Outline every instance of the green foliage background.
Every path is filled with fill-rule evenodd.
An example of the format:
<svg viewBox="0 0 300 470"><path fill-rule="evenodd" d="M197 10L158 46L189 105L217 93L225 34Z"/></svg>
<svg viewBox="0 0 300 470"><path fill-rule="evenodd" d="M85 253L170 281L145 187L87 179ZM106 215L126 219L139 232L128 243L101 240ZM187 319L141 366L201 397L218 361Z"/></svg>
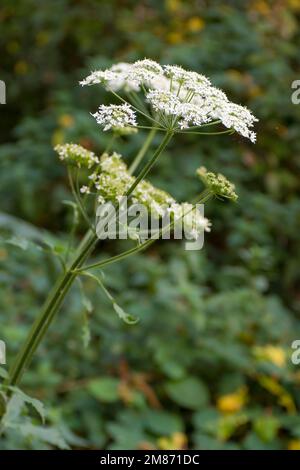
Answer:
<svg viewBox="0 0 300 470"><path fill-rule="evenodd" d="M81 89L77 82L91 70L111 65L114 61L129 61L147 57L166 63L176 63L209 76L234 101L247 105L259 119L256 146L237 136L212 139L181 135L169 148L154 170L153 180L183 201L195 195L198 183L192 175L200 164L224 173L235 182L240 196L238 204L211 203L205 212L214 224L201 252L185 251L181 242L158 242L150 251L105 269L106 283L127 311L141 318L137 326L122 325L92 280L84 281L85 295L92 299L92 308L75 286L24 379L23 390L41 400L47 408L45 428L32 407L15 406L6 431L0 441L0 448L45 448L54 447L122 449L152 448L243 449L275 449L300 448L300 368L291 363L291 341L300 338L299 249L300 212L299 191L299 129L300 107L291 103L291 83L300 76L300 2L296 0L203 1L57 0L1 0L1 77L7 84L7 104L1 107L0 153L1 235L0 258L0 337L7 342L9 364L26 334L58 272L58 264L50 254L34 247L45 235L60 252L72 215L61 201L70 197L64 168L59 164L52 149L53 144L72 140L101 153L108 137L102 134L88 114L107 98L99 88ZM144 137L141 133L136 137L119 142L116 149L131 159ZM119 252L121 244L108 242L101 254ZM89 331L92 339L86 347Z"/></svg>

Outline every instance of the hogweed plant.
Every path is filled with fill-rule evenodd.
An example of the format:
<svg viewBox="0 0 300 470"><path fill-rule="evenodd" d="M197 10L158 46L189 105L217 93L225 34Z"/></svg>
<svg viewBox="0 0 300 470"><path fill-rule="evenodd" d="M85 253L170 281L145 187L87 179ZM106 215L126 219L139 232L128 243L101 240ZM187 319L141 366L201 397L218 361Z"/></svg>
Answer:
<svg viewBox="0 0 300 470"><path fill-rule="evenodd" d="M210 172L201 166L196 172L204 188L193 201L180 203L163 190L153 186L146 178L152 168L173 138L180 134L193 134L212 137L216 135L238 133L255 143L255 133L251 130L256 119L246 107L232 103L222 91L212 86L208 78L193 71L187 71L179 66L171 65L162 66L152 60L146 59L131 64L121 63L104 70L95 71L79 83L83 86L102 85L118 104L102 105L92 115L104 132L111 132L113 139L121 135L133 135L140 129L148 130L148 134L136 156L128 167L120 154L107 150L100 156L74 143L55 146L59 159L66 165L71 189L74 197L75 220L62 271L31 328L25 341L11 367L4 384L7 397L18 385L23 375L39 345L47 332L75 280L87 275L96 281L112 303L114 309L121 319L128 323L134 323L138 320L126 313L117 303L105 286L101 274L94 270L122 260L147 248L159 238L164 238L166 231L175 231L183 220L190 239L196 240L211 229L211 224L198 209L199 204L203 204L213 197L235 201L237 197L234 186L223 175ZM118 230L132 239L134 245L131 249L110 258L89 264L88 260L116 216L118 220ZM147 227L142 230L121 221L121 214L128 213L137 205L142 205L156 222L157 229L147 237ZM87 227L87 231L78 247L72 245L79 213ZM146 159L147 151L157 133L161 134L160 144L150 157ZM99 210L109 203L105 218L99 217ZM159 223L167 215L168 222L164 224ZM225 130L219 130L220 125L224 126Z"/></svg>

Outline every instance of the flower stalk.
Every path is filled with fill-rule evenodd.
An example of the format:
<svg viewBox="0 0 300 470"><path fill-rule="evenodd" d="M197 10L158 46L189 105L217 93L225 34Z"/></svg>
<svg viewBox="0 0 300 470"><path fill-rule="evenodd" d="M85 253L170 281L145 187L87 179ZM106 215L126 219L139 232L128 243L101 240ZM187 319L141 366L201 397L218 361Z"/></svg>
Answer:
<svg viewBox="0 0 300 470"><path fill-rule="evenodd" d="M255 143L255 134L252 130L253 124L257 120L248 109L230 102L222 91L213 87L207 78L195 72L187 71L175 65L162 66L151 60L145 59L132 64L118 64L106 70L94 72L82 81L82 85L102 84L122 104L100 105L98 111L92 115L104 131L113 131L113 140L118 136L128 136L137 132L139 128L150 130L142 146L128 169L121 156L114 151L110 156L107 149L100 158L90 151L73 143L55 146L59 157L68 167L69 182L76 203L75 208L82 216L89 228L75 252L72 260L68 262L71 246L69 241L66 251L66 265L48 296L39 314L33 324L23 345L14 360L4 384L8 397L12 392L12 387L18 386L35 353L59 311L71 287L78 276L86 275L97 281L113 304L115 310L121 319L133 325L134 321L119 306L100 280L88 270L103 267L122 260L146 249L179 221L189 215L190 233L195 240L204 231L210 231L210 222L197 212L195 205L207 202L212 196L233 200L237 199L234 186L223 175L211 173L202 167L197 170L199 176L206 188L192 203L185 202L179 203L166 192L155 187L145 179L148 174L166 148L173 136L181 133L188 134L217 135L237 132ZM97 245L106 225L100 226L100 231L91 224L88 212L85 207L86 198L96 194L95 204L111 202L119 215L125 199L133 204L142 202L151 210L155 209L157 218L161 220L166 206L173 218L168 225L158 230L154 237L120 254L92 264L86 264ZM158 131L163 131L163 138L152 156L142 168L135 178L133 174L140 165ZM84 186L79 188L78 170L93 170ZM224 125L226 130L215 132L203 132L203 128L220 124ZM137 113L146 124L137 122ZM72 167L77 169L74 184ZM128 101L120 95L119 90L124 91ZM70 240L73 240L75 229L73 225ZM112 210L106 223L115 215ZM196 215L196 224L190 220ZM4 410L0 410L1 417ZM80 193L85 195L82 199Z"/></svg>
<svg viewBox="0 0 300 470"><path fill-rule="evenodd" d="M98 239L97 235L89 228L82 244L70 265L65 272L58 279L53 289L50 293L39 315L33 324L30 330L27 338L11 367L8 377L5 382L6 387L17 386L21 379L25 370L29 365L34 354L53 321L73 283L79 273L79 270L97 245ZM125 195L129 198L139 183L146 176L153 166L173 136L171 133L166 133L162 141L150 160L143 168ZM136 158L140 161L142 158L139 153ZM145 147L142 157L144 156L146 149ZM151 143L148 140L147 146Z"/></svg>

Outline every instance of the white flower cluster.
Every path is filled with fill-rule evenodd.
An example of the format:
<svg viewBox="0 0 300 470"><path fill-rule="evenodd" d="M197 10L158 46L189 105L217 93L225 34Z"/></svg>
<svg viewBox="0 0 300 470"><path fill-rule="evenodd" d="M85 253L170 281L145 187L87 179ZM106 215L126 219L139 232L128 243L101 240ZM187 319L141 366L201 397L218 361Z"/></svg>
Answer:
<svg viewBox="0 0 300 470"><path fill-rule="evenodd" d="M97 191L98 197L98 202L101 203L109 202L118 203L133 183L135 179L128 173L126 164L122 160L121 156L115 152L111 155L105 153L101 156L99 168L100 172L94 173L89 177L93 182Z"/></svg>
<svg viewBox="0 0 300 470"><path fill-rule="evenodd" d="M91 85L97 83L103 84L107 90L131 92L143 91L146 95L146 99L153 109L172 116L172 125L179 129L183 129L202 125L217 120L221 121L224 126L237 132L254 142L256 138L255 134L251 129L257 120L247 108L231 102L222 91L212 86L208 78L193 71L186 71L181 66L169 65L162 66L153 60L145 59L130 64L126 63L116 64L109 69L102 71L95 71L82 81L80 85Z"/></svg>
<svg viewBox="0 0 300 470"><path fill-rule="evenodd" d="M103 130L106 131L110 129L118 130L124 128L137 125L135 113L129 104L126 103L121 105L101 105L96 113L91 115L96 119L97 123L103 126Z"/></svg>
<svg viewBox="0 0 300 470"><path fill-rule="evenodd" d="M210 80L205 76L193 71L187 71L181 67L176 65L165 65L164 68L165 75L176 84L183 85L186 90L193 91L197 91L200 89L197 87L209 87L211 84Z"/></svg>
<svg viewBox="0 0 300 470"><path fill-rule="evenodd" d="M146 99L152 106L155 111L161 111L168 115L178 115L180 111L180 107L182 106L182 103L178 97L173 93L169 91L162 90L156 89L150 89L146 95Z"/></svg>
<svg viewBox="0 0 300 470"><path fill-rule="evenodd" d="M133 193L131 200L132 204L142 204L154 217L159 218L164 217L168 212L170 215L170 220L174 220L176 226L176 221L183 218L184 229L196 240L203 231L210 231L210 221L201 215L196 206L185 202L181 204L176 202L176 200L166 192L153 186L150 182L143 180L138 184ZM101 173L94 173L90 177L94 184L98 195L98 201L100 204L108 202L118 203L126 193L126 192L135 181L135 177L129 174L127 167L122 158L122 156L114 152L110 155L106 153L101 156L99 168Z"/></svg>
<svg viewBox="0 0 300 470"><path fill-rule="evenodd" d="M79 145L71 143L61 144L55 146L54 149L58 154L60 160L65 162L68 164L76 166L80 168L82 167L90 169L94 165L99 163L98 157L92 152Z"/></svg>
<svg viewBox="0 0 300 470"><path fill-rule="evenodd" d="M142 84L150 84L152 79L155 80L158 76L163 77L163 70L161 66L152 60L145 59L145 60L138 61L132 64L123 62L113 65L110 69L95 71L79 83L83 86L97 84L101 84L105 86L107 90L117 91L121 89L128 92L134 91L135 92L140 91ZM166 84L168 84L168 80L166 80Z"/></svg>

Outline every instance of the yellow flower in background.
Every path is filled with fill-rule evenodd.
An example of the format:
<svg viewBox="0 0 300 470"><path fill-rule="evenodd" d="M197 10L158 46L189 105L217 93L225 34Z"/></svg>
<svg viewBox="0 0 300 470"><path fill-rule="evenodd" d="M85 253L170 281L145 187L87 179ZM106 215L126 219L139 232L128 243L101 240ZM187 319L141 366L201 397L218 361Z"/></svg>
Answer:
<svg viewBox="0 0 300 470"><path fill-rule="evenodd" d="M269 5L266 1L262 0L257 0L253 2L252 7L254 10L263 15L268 15L271 13L271 9Z"/></svg>
<svg viewBox="0 0 300 470"><path fill-rule="evenodd" d="M59 117L58 121L59 125L64 128L68 128L73 126L72 125L74 124L74 118L69 114L63 114Z"/></svg>
<svg viewBox="0 0 300 470"><path fill-rule="evenodd" d="M250 86L248 90L248 96L252 98L259 97L257 96L261 96L265 93L264 92L263 88L257 85L252 85L254 86Z"/></svg>
<svg viewBox="0 0 300 470"><path fill-rule="evenodd" d="M51 141L53 146L60 144L62 144L64 141L64 132L58 129L59 130L54 131L54 134L53 132Z"/></svg>
<svg viewBox="0 0 300 470"><path fill-rule="evenodd" d="M284 367L286 363L286 353L284 349L278 346L268 345L262 347L258 346L253 348L253 352L255 356L258 360L263 360L268 361L274 364L278 367Z"/></svg>
<svg viewBox="0 0 300 470"><path fill-rule="evenodd" d="M9 41L6 47L7 51L11 54L15 54L19 52L20 48L20 43L17 41Z"/></svg>
<svg viewBox="0 0 300 470"><path fill-rule="evenodd" d="M171 44L178 44L184 42L184 38L182 34L178 32L171 32L167 34L167 41Z"/></svg>
<svg viewBox="0 0 300 470"><path fill-rule="evenodd" d="M204 28L205 24L204 20L200 17L192 17L187 21L186 26L186 27L189 31L193 32L197 32L200 31Z"/></svg>
<svg viewBox="0 0 300 470"><path fill-rule="evenodd" d="M300 10L300 1L298 0L288 0L288 6L292 9L297 11Z"/></svg>
<svg viewBox="0 0 300 470"><path fill-rule="evenodd" d="M36 40L36 44L40 47L44 46L45 45L49 42L50 38L50 35L48 31L41 31L37 33L35 40Z"/></svg>
<svg viewBox="0 0 300 470"><path fill-rule="evenodd" d="M181 0L167 0L165 1L166 9L171 12L175 12L179 10L181 7Z"/></svg>
<svg viewBox="0 0 300 470"><path fill-rule="evenodd" d="M179 432L175 432L169 437L163 437L159 438L157 442L158 446L159 449L164 450L181 450L186 448L187 444L187 436L183 433Z"/></svg>
<svg viewBox="0 0 300 470"><path fill-rule="evenodd" d="M0 249L0 261L2 261L6 259L7 259L8 255L7 251L4 249Z"/></svg>
<svg viewBox="0 0 300 470"><path fill-rule="evenodd" d="M246 403L247 395L247 388L245 387L241 387L235 392L228 394L223 395L218 398L217 401L217 409L223 413L234 413L241 410L245 404Z"/></svg>
<svg viewBox="0 0 300 470"><path fill-rule="evenodd" d="M300 440L298 439L292 439L294 440L290 440L288 444L288 450L300 450Z"/></svg>
<svg viewBox="0 0 300 470"><path fill-rule="evenodd" d="M29 66L27 62L23 60L21 60L17 62L14 67L15 73L19 75L24 75L28 73Z"/></svg>
<svg viewBox="0 0 300 470"><path fill-rule="evenodd" d="M242 82L244 78L244 76L241 72L241 71L234 69L229 69L226 73L229 77L231 79L238 82Z"/></svg>

